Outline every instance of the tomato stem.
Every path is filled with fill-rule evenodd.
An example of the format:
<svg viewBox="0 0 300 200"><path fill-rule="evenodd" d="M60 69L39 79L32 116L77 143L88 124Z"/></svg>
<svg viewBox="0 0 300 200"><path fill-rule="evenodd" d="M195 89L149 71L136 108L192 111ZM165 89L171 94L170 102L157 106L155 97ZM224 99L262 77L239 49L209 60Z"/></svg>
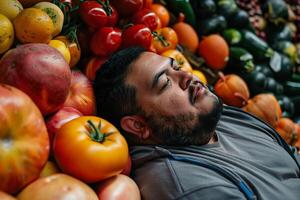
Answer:
<svg viewBox="0 0 300 200"><path fill-rule="evenodd" d="M155 31L152 32L153 37L161 42L164 47L168 47L170 45L162 35L160 35Z"/></svg>
<svg viewBox="0 0 300 200"><path fill-rule="evenodd" d="M91 131L89 132L90 134L91 139L96 142L100 142L100 143L104 142L105 138L111 135L116 132L114 132L102 133L101 130L102 125L101 124L101 120L100 120L98 125L96 128L96 125L90 120L87 121L89 128L90 126Z"/></svg>
<svg viewBox="0 0 300 200"><path fill-rule="evenodd" d="M103 6L103 8L108 16L111 16L112 14L112 9L109 3L109 0L105 0L104 2L101 0L96 0L97 2Z"/></svg>

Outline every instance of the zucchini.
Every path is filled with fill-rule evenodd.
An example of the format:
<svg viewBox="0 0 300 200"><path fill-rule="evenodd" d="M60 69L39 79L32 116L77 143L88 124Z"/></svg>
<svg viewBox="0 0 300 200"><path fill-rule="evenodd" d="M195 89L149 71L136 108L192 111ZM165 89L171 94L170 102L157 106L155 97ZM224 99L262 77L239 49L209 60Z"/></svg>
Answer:
<svg viewBox="0 0 300 200"><path fill-rule="evenodd" d="M287 41L291 41L292 39L293 33L289 25L276 26L272 24L269 23L266 30L267 38L269 44L271 44L277 41L283 41L283 40Z"/></svg>
<svg viewBox="0 0 300 200"><path fill-rule="evenodd" d="M190 3L194 11L196 16L201 19L204 19L212 17L215 13L216 15L217 7L214 0L190 0Z"/></svg>
<svg viewBox="0 0 300 200"><path fill-rule="evenodd" d="M281 81L285 81L289 79L292 75L293 64L292 63L288 57L284 55L277 52L275 52L274 55L271 60L269 66L273 73L276 80Z"/></svg>
<svg viewBox="0 0 300 200"><path fill-rule="evenodd" d="M286 95L291 96L295 96L300 95L300 83L298 82L290 81L286 81L284 84L284 91Z"/></svg>
<svg viewBox="0 0 300 200"><path fill-rule="evenodd" d="M267 0L265 4L263 4L262 9L266 16L269 21L277 25L280 24L284 24L288 21L289 17L288 8L286 3L282 0Z"/></svg>
<svg viewBox="0 0 300 200"><path fill-rule="evenodd" d="M290 80L294 82L299 82L300 84L300 74L294 73L293 73Z"/></svg>
<svg viewBox="0 0 300 200"><path fill-rule="evenodd" d="M225 29L222 34L222 35L226 41L229 45L234 45L239 43L241 39L241 33L236 29L231 28L229 29Z"/></svg>
<svg viewBox="0 0 300 200"><path fill-rule="evenodd" d="M253 56L255 61L256 60L259 61L264 60L268 60L273 56L274 52L268 45L268 44L257 36L256 35L256 34L250 31L244 29L244 30L241 31L242 37L242 38L239 44L238 45L244 48L250 52Z"/></svg>
<svg viewBox="0 0 300 200"><path fill-rule="evenodd" d="M227 27L227 23L226 19L222 16L220 14L209 19L199 20L198 22L197 31L198 35L202 36L204 35L208 35L213 33L217 33L221 32Z"/></svg>
<svg viewBox="0 0 300 200"><path fill-rule="evenodd" d="M274 74L268 65L261 63L260 64L256 64L255 66L255 70L256 70L263 73L263 75L264 73L266 77L273 77L274 75Z"/></svg>
<svg viewBox="0 0 300 200"><path fill-rule="evenodd" d="M230 47L230 53L229 66L235 67L237 70L241 72L242 71L250 72L254 70L253 56L246 50L242 48L238 47L232 47L234 46Z"/></svg>
<svg viewBox="0 0 300 200"><path fill-rule="evenodd" d="M218 13L223 16L227 19L229 19L234 15L236 14L238 10L239 10L237 5L234 0L218 0L217 3L218 9Z"/></svg>
<svg viewBox="0 0 300 200"><path fill-rule="evenodd" d="M276 41L278 42L274 42L272 46L275 50L277 50L290 58L293 63L299 63L299 60L296 47L292 42L288 41Z"/></svg>
<svg viewBox="0 0 300 200"><path fill-rule="evenodd" d="M297 124L299 119L299 125L300 123L300 95L298 94L297 96L291 97L290 98L291 100L294 104L295 108L295 115L299 116L298 117Z"/></svg>
<svg viewBox="0 0 300 200"><path fill-rule="evenodd" d="M247 12L241 9L237 9L239 10L229 19L231 20L228 20L229 27L237 28L240 29L244 28L246 29L250 26L251 26L249 19L249 16Z"/></svg>

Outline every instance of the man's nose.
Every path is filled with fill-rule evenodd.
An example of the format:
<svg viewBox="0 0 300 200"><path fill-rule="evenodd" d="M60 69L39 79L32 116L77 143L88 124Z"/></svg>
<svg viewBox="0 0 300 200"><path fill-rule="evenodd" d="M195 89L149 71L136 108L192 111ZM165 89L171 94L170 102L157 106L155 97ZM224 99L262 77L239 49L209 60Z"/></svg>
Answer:
<svg viewBox="0 0 300 200"><path fill-rule="evenodd" d="M184 90L188 89L188 88L190 84L193 79L193 76L191 72L180 71L178 72L179 74L179 83L180 87Z"/></svg>

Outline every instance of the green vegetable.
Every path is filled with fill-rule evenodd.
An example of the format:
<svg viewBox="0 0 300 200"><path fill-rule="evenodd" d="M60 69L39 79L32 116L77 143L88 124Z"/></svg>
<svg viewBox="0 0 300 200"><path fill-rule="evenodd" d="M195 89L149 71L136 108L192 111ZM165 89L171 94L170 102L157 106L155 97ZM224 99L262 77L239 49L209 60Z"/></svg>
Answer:
<svg viewBox="0 0 300 200"><path fill-rule="evenodd" d="M223 31L227 26L227 22L225 18L223 16L219 15L220 16L215 16L209 19L199 20L198 23L197 27L197 31L200 36L207 35L214 33L218 33Z"/></svg>
<svg viewBox="0 0 300 200"><path fill-rule="evenodd" d="M229 29L225 29L222 34L224 38L229 45L233 45L237 44L241 41L241 37L242 37L240 32L236 29L231 28Z"/></svg>
<svg viewBox="0 0 300 200"><path fill-rule="evenodd" d="M249 20L249 16L247 12L243 10L239 9L238 10L228 21L230 27L241 29L248 29L248 28L252 30L253 28Z"/></svg>
<svg viewBox="0 0 300 200"><path fill-rule="evenodd" d="M194 11L194 12L198 18L203 19L212 17L215 13L216 14L217 7L214 1L215 0L190 0L190 2Z"/></svg>
<svg viewBox="0 0 300 200"><path fill-rule="evenodd" d="M288 41L277 41L273 43L272 47L276 50L277 50L290 58L293 63L299 63L299 58L298 56L296 47L292 42Z"/></svg>
<svg viewBox="0 0 300 200"><path fill-rule="evenodd" d="M250 31L246 30L242 30L241 33L242 34L242 38L239 44L238 45L244 48L250 52L253 56L255 61L256 60L268 60L273 56L274 52L268 45L268 44L253 33Z"/></svg>
<svg viewBox="0 0 300 200"><path fill-rule="evenodd" d="M286 95L291 96L296 96L300 95L300 83L298 82L290 81L286 81L284 85L284 91Z"/></svg>
<svg viewBox="0 0 300 200"><path fill-rule="evenodd" d="M277 99L282 111L282 117L286 117L290 118L294 116L295 110L294 102L287 96L281 95L280 96L276 96L276 100Z"/></svg>
<svg viewBox="0 0 300 200"><path fill-rule="evenodd" d="M282 0L267 0L265 4L262 7L262 9L267 17L269 21L277 25L286 23L289 17L287 4Z"/></svg>
<svg viewBox="0 0 300 200"><path fill-rule="evenodd" d="M281 41L285 40L286 41L290 41L292 40L292 36L293 34L291 28L287 25L280 26L276 26L272 24L268 24L266 31L267 37L267 41L268 39L269 44L271 44L277 41Z"/></svg>
<svg viewBox="0 0 300 200"><path fill-rule="evenodd" d="M230 47L230 57L228 66L230 66L234 67L239 71L245 71L250 72L254 70L253 56L246 50L242 48L238 47L232 47L234 46Z"/></svg>
<svg viewBox="0 0 300 200"><path fill-rule="evenodd" d="M185 17L185 21L191 25L194 26L196 25L196 19L194 11L189 1L190 0L167 0L167 5L174 13L178 15L180 13L184 13Z"/></svg>
<svg viewBox="0 0 300 200"><path fill-rule="evenodd" d="M236 14L238 10L238 6L236 4L234 0L218 0L217 3L218 9L218 13L223 16L227 19L229 19L234 15Z"/></svg>

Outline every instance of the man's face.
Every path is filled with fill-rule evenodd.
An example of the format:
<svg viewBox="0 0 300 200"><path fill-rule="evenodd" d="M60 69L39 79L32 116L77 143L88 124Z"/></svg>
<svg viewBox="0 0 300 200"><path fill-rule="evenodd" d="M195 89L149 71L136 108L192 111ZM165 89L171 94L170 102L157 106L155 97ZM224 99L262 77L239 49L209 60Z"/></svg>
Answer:
<svg viewBox="0 0 300 200"><path fill-rule="evenodd" d="M139 105L145 113L145 117L151 129L153 134L167 144L189 144L196 143L204 144L208 142L212 135L222 109L222 104L219 99L204 86L201 82L197 80L190 74L179 70L176 62L169 58L163 57L150 52L146 52L141 54L139 58L133 63L126 80L127 84L134 86L136 89L137 101Z"/></svg>

